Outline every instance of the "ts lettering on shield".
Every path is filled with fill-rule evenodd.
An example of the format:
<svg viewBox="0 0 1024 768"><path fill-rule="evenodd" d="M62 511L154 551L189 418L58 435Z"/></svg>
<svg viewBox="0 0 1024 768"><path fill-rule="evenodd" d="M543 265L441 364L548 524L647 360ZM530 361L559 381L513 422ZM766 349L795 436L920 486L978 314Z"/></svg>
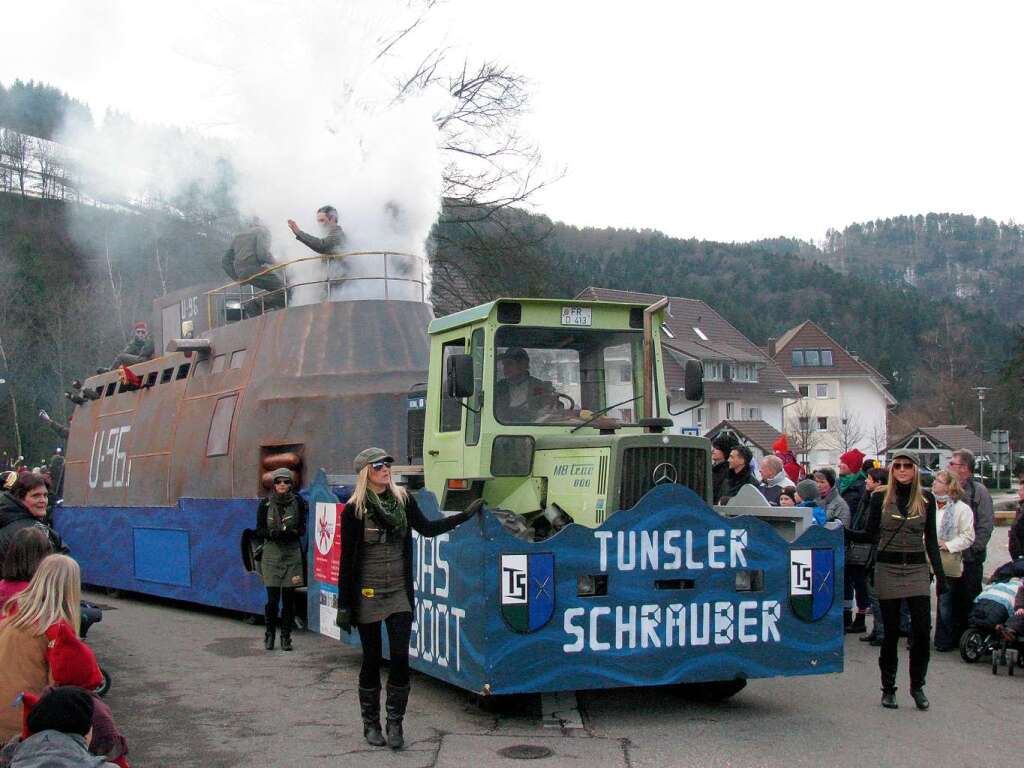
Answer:
<svg viewBox="0 0 1024 768"><path fill-rule="evenodd" d="M817 621L827 615L834 601L835 584L834 573L834 555L832 549L801 549L791 551L790 604L797 617L808 622Z"/></svg>
<svg viewBox="0 0 1024 768"><path fill-rule="evenodd" d="M514 632L531 633L545 626L554 614L554 555L550 553L501 555L500 580L500 603L502 615L508 625Z"/></svg>

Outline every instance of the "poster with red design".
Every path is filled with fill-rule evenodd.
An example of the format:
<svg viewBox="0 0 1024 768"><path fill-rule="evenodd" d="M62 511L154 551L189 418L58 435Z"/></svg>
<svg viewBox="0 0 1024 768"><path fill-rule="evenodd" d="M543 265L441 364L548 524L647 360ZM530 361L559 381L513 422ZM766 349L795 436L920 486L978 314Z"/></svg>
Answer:
<svg viewBox="0 0 1024 768"><path fill-rule="evenodd" d="M316 507L314 539L315 544L314 559L314 580L334 585L338 582L340 564L341 546L340 526L344 504L317 502Z"/></svg>

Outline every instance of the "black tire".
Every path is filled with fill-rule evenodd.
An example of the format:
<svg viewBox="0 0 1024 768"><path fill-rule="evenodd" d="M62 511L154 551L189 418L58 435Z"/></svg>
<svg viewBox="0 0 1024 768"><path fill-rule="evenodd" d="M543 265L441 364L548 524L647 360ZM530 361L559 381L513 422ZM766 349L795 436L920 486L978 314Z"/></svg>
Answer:
<svg viewBox="0 0 1024 768"><path fill-rule="evenodd" d="M105 669L101 667L100 670L104 681L95 689L95 692L98 696L103 697L109 692L112 684L112 679L109 673Z"/></svg>
<svg viewBox="0 0 1024 768"><path fill-rule="evenodd" d="M724 681L715 681L703 683L681 683L676 686L676 690L682 697L695 702L704 703L712 703L725 701L743 690L748 683L744 678Z"/></svg>
<svg viewBox="0 0 1024 768"><path fill-rule="evenodd" d="M985 651L985 638L984 634L980 629L972 628L965 631L961 637L959 647L961 657L964 662L971 663L976 663L981 659Z"/></svg>

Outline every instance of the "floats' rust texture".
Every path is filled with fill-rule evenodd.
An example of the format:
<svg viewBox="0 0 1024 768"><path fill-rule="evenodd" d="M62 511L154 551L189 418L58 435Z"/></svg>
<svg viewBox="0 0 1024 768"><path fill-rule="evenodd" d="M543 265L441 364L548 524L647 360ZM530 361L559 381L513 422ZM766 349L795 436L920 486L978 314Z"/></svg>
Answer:
<svg viewBox="0 0 1024 768"><path fill-rule="evenodd" d="M76 408L68 442L65 505L96 507L173 506L179 498L253 498L260 494L261 459L269 453L290 450L301 456L304 476L323 466L330 472L348 472L355 453L367 445L380 445L402 456L406 427L406 395L412 386L426 381L428 353L427 327L432 315L429 304L410 301L362 300L328 302L291 307L196 333L212 342L209 355L174 353L132 367L151 387L121 392L116 371L88 378L86 388L102 388L103 396ZM165 342L177 334L162 331L160 322L171 302L156 305L156 328Z"/></svg>

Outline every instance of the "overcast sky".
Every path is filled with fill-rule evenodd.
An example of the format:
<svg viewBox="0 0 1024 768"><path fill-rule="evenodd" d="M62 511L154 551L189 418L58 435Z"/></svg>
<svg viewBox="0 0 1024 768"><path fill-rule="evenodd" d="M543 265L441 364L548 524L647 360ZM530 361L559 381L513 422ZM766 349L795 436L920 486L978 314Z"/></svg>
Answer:
<svg viewBox="0 0 1024 768"><path fill-rule="evenodd" d="M532 80L534 93L526 130L541 146L550 174L565 168L566 177L536 198L536 210L575 225L656 228L676 236L740 241L781 235L821 239L827 228L897 214L949 211L1024 221L1020 191L1024 170L1021 150L1021 35L1024 7L1020 3L852 2L608 2L449 0L430 32L473 55L504 59ZM207 111L168 113L160 93L182 87L190 78L175 74L198 64L144 39L133 42L138 59L157 59L137 68L107 61L101 29L119 17L104 10L112 3L94 1L81 18L69 18L54 3L19 4L0 49L0 81L34 78L48 81L89 102L99 115L109 103L143 120L176 121L211 127L217 120ZM144 15L147 3L132 3Z"/></svg>

